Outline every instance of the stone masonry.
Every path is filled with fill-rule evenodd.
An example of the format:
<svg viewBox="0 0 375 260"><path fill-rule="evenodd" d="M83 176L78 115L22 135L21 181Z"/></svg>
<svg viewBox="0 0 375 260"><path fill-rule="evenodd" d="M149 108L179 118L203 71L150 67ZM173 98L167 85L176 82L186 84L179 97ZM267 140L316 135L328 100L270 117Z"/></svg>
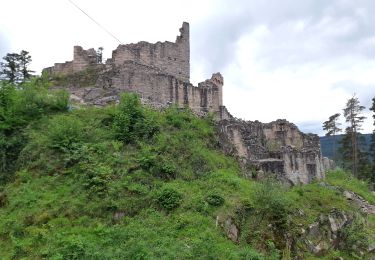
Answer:
<svg viewBox="0 0 375 260"><path fill-rule="evenodd" d="M223 78L220 73L213 74L212 78L198 84L198 88L190 83L190 55L189 24L184 22L175 42L158 42L154 44L146 42L141 42L134 44L119 45L112 53L112 58L108 59L105 65L96 63L96 54L94 49L84 50L78 46L74 47L74 60L63 63L57 63L52 67L44 69L43 72L48 73L52 76L68 75L84 71L89 68L99 68L98 77L95 85L85 89L72 85L68 89L75 99L87 104L102 105L118 101L120 93L126 91L137 92L145 103L164 106L174 103L181 107L189 107L194 111L198 113L212 112L219 115L222 104L222 94Z"/></svg>
<svg viewBox="0 0 375 260"><path fill-rule="evenodd" d="M279 178L288 180L291 184L308 183L314 179L324 178L324 169L318 136L300 132L295 125L284 120L279 120L266 124L256 121L245 121L234 118L227 110L223 104L223 87L224 81L221 73L214 73L211 78L204 81L195 86L190 83L190 57L189 24L184 22L175 42L158 42L154 44L146 42L141 42L134 44L119 45L112 53L112 57L103 64L98 64L95 49L84 50L81 46L74 46L74 60L63 63L55 63L53 67L44 69L43 72L53 76L63 76L76 75L90 69L96 70L95 84L85 87L74 84L67 86L55 86L67 88L71 95L71 99L77 102L101 106L117 102L122 92L137 92L144 103L159 107L166 107L174 103L179 107L188 107L197 114L201 115L210 112L214 114L218 120L222 148L228 153L236 156L245 167L251 167L257 178L269 174L276 174Z"/></svg>
<svg viewBox="0 0 375 260"><path fill-rule="evenodd" d="M276 175L279 179L288 181L292 184L308 183L315 179L320 179L324 178L324 168L321 154L319 136L312 134L305 134L299 131L295 125L285 120L277 120L270 123L262 123L258 121L245 121L233 118L231 118L219 121L221 140L227 140L223 142L225 152L237 155L243 165L251 168L253 177L262 178L270 174Z"/></svg>

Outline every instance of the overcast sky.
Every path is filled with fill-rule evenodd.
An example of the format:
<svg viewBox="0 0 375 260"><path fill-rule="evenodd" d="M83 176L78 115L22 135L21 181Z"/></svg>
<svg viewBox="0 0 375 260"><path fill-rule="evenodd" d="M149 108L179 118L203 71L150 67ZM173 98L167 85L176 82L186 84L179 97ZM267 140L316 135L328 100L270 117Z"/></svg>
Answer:
<svg viewBox="0 0 375 260"><path fill-rule="evenodd" d="M323 135L321 125L329 116L341 111L347 101L355 92L366 109L366 120L363 132L369 133L373 129L371 115L368 110L375 92L375 1L369 0L193 0L126 1L103 0L72 0L124 43L137 42L143 40L151 42L162 41L174 41L183 21L190 22L191 40L191 81L195 84L208 78L215 72L221 72L224 77L224 103L233 115L240 118L268 122L280 118L284 118L298 125L302 131ZM32 68L38 72L45 67L72 59L74 44L87 48L104 46L104 55L107 59L119 43L78 10L67 0L0 0L1 11L0 22L0 56L25 49L31 53L33 59Z"/></svg>

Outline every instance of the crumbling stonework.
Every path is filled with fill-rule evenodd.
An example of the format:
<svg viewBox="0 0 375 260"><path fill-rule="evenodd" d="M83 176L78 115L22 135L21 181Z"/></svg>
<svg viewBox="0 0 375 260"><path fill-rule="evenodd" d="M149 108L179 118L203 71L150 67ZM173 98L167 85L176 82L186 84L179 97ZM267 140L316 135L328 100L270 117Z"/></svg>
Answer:
<svg viewBox="0 0 375 260"><path fill-rule="evenodd" d="M90 66L96 65L97 63L97 57L96 52L93 48L86 50L85 50L80 46L74 46L74 52L73 61L68 61L64 63L55 63L53 67L49 67L44 69L43 72L52 75L59 75L63 74L63 75L75 73L86 69Z"/></svg>
<svg viewBox="0 0 375 260"><path fill-rule="evenodd" d="M225 151L237 155L240 159L244 166L251 166L252 170L252 177L256 177L260 178L270 173L275 174L281 179L288 180L293 184L304 183L308 183L315 179L320 179L324 178L324 168L321 155L319 137L312 134L305 134L299 131L295 125L285 120L279 120L269 123L262 123L258 121L245 121L233 118L221 120L220 122L221 140L230 140L222 142L225 144L234 144L234 149L230 152L230 146L226 145Z"/></svg>
<svg viewBox="0 0 375 260"><path fill-rule="evenodd" d="M120 94L124 92L137 92L144 103L163 108L175 103L179 107L188 107L199 115L209 112L213 113L218 120L221 133L221 141L223 149L227 152L238 157L244 166L251 166L257 177L271 173L288 180L292 183L307 183L314 179L320 179L324 177L324 169L320 149L319 138L315 135L307 135L300 132L296 126L284 120L279 120L266 124L257 121L253 122L235 119L227 110L223 103L223 87L224 81L221 73L214 73L211 78L204 81L195 86L190 83L190 57L189 24L184 22L175 42L158 42L154 44L143 42L132 44L120 45L112 52L112 58L108 59L105 64L99 63L94 49L84 50L78 46L74 47L74 61L59 63L43 71L53 76L75 76L69 85L55 87L65 88L70 92L72 101L99 106L118 102ZM95 84L85 84L77 83L76 77L83 77L85 71L95 71L95 76L88 82L95 82Z"/></svg>
<svg viewBox="0 0 375 260"><path fill-rule="evenodd" d="M52 76L73 74L92 67L101 68L95 85L84 89L73 84L67 87L74 99L86 104L103 105L118 101L120 93L126 91L138 93L144 102L158 106L167 106L173 103L181 107L188 107L199 114L209 112L219 115L223 105L222 96L223 78L220 73L213 74L212 78L200 83L196 87L190 83L190 57L189 24L184 22L175 42L158 42L154 44L143 42L133 44L119 45L117 49L113 51L112 58L107 60L105 66L96 63L96 54L94 49L84 50L78 46L74 46L74 61L63 63L57 63L52 67L43 70Z"/></svg>
<svg viewBox="0 0 375 260"><path fill-rule="evenodd" d="M113 51L112 58L106 62L113 65L120 66L126 62L130 61L150 67L156 70L175 77L180 80L185 82L189 82L190 76L190 52L189 29L189 23L184 22L180 30L180 34L174 43L166 41L167 42L159 42L152 44L144 41L134 44L119 45L117 49Z"/></svg>

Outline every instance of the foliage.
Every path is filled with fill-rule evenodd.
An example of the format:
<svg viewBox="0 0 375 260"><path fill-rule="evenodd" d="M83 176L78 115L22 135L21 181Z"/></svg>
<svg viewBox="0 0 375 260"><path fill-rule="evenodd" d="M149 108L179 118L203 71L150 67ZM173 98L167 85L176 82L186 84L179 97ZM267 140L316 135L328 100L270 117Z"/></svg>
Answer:
<svg viewBox="0 0 375 260"><path fill-rule="evenodd" d="M343 249L349 253L352 257L356 258L360 258L359 251L366 252L369 246L369 233L367 229L366 230L366 225L363 219L358 213L354 218L350 225L346 225L342 230L339 235L345 245Z"/></svg>
<svg viewBox="0 0 375 260"><path fill-rule="evenodd" d="M360 105L358 98L354 94L353 97L348 100L346 106L343 111L344 111L344 116L349 125L346 130L346 134L349 139L350 137L350 144L348 141L347 145L343 145L341 149L346 149L350 150L351 154L352 154L350 163L352 169L352 173L354 176L358 176L359 168L360 163L359 156L360 149L358 143L358 134L361 129L361 126L365 118L367 118L362 115L362 111L366 108Z"/></svg>
<svg viewBox="0 0 375 260"><path fill-rule="evenodd" d="M372 169L371 169L373 173L375 172L375 130L374 128L372 135L371 143L370 148L370 155L371 159ZM372 116L374 121L373 124L375 127L375 96L372 100L372 105L370 108L370 112L371 110L374 114ZM372 174L369 179L374 183L375 183L375 174Z"/></svg>
<svg viewBox="0 0 375 260"><path fill-rule="evenodd" d="M126 142L124 143L134 142L140 138L151 138L158 130L156 124L153 119L151 114L146 111L141 105L139 98L136 94L127 93L122 95L120 104L117 112L114 117L113 122L113 127L114 133L117 139Z"/></svg>
<svg viewBox="0 0 375 260"><path fill-rule="evenodd" d="M270 222L276 225L281 231L286 229L288 219L288 215L291 209L291 204L287 197L283 195L284 192L282 186L274 180L270 179L266 179L255 191L254 198L254 204L256 208L259 213L261 219L267 218Z"/></svg>
<svg viewBox="0 0 375 260"><path fill-rule="evenodd" d="M68 94L64 91L52 92L48 91L48 84L44 78L36 78L19 87L5 82L0 82L0 183L11 179L13 173L17 168L16 162L21 151L27 142L27 136L25 135L26 127L44 116L65 111L67 110L68 100Z"/></svg>
<svg viewBox="0 0 375 260"><path fill-rule="evenodd" d="M332 185L341 187L347 190L353 191L361 196L365 199L371 204L375 204L375 196L371 191L370 187L370 183L364 180L360 180L352 176L346 172L340 169L336 169L338 170L331 171L326 174L326 181L330 184Z"/></svg>
<svg viewBox="0 0 375 260"><path fill-rule="evenodd" d="M218 141L212 118L197 118L190 110L171 107L160 113L142 106L134 96L123 97L119 106L109 106L104 108L84 107L68 111L64 100L58 93L48 90L48 81L43 77L17 87L7 84L1 92L2 111L1 123L4 144L18 143L17 150L7 150L7 161L15 166L9 173L15 176L0 186L0 258L61 259L279 259L282 251L285 256L308 258L309 254L304 247L287 247L286 237L298 238L298 230L307 227L321 215L335 208L348 211L354 210L340 192L317 183L287 189L275 181L269 180L258 182L243 177L241 168L235 159L224 155L218 147ZM346 175L329 175L328 180L338 186L350 187L370 202L372 195L362 182ZM239 243L233 243L221 228L229 217L240 231ZM371 234L369 224L364 222L364 232ZM348 241L355 239L348 230ZM303 216L296 214L298 210L305 212ZM337 253L341 257L345 252L341 250ZM336 253L330 249L328 256Z"/></svg>
<svg viewBox="0 0 375 260"><path fill-rule="evenodd" d="M209 194L206 198L207 203L213 206L222 206L224 204L225 200L222 196L216 193L213 193Z"/></svg>
<svg viewBox="0 0 375 260"><path fill-rule="evenodd" d="M32 60L28 51L22 50L20 54L16 53L9 53L3 58L4 62L1 62L0 65L1 70L0 73L0 79L6 80L10 83L17 83L24 82L30 79L32 75L31 76L32 71L28 68Z"/></svg>
<svg viewBox="0 0 375 260"><path fill-rule="evenodd" d="M335 152L336 148L335 150L336 141L335 138L336 134L342 131L342 129L338 127L341 125L339 122L337 122L341 114L337 113L329 117L329 119L323 123L323 130L327 131L326 136L330 136L332 135L334 139L333 142L333 151ZM334 159L336 157L334 153L333 156Z"/></svg>
<svg viewBox="0 0 375 260"><path fill-rule="evenodd" d="M159 193L157 196L157 201L160 206L164 209L168 211L170 211L180 206L182 199L182 194L175 190L171 188L166 188L159 192Z"/></svg>
<svg viewBox="0 0 375 260"><path fill-rule="evenodd" d="M342 129L339 128L340 124L340 123L337 122L341 114L337 113L329 117L329 119L323 123L323 130L327 131L326 136L329 136L334 135L337 133L341 132Z"/></svg>
<svg viewBox="0 0 375 260"><path fill-rule="evenodd" d="M339 149L341 155L341 159L342 167L348 170L351 169L353 175L353 170L355 166L356 172L356 176L360 178L366 178L370 173L368 157L368 154L366 150L366 145L364 137L362 134L358 133L355 134L351 132L353 130L348 127L345 134L340 142L341 146ZM354 146L353 140L355 140L355 144Z"/></svg>

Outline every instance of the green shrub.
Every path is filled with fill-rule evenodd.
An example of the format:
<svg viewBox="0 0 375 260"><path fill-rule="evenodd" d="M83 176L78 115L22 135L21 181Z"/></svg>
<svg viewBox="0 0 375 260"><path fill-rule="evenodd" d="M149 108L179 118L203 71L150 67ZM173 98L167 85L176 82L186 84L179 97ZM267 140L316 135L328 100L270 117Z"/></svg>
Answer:
<svg viewBox="0 0 375 260"><path fill-rule="evenodd" d="M143 108L139 99L139 98L136 94L124 93L121 97L120 104L116 113L114 117L112 126L115 136L117 139L126 143L134 142L141 138L147 139L152 137L158 130L157 124L151 114L146 112L145 108Z"/></svg>
<svg viewBox="0 0 375 260"><path fill-rule="evenodd" d="M170 211L177 208L181 205L182 199L183 198L182 194L175 190L176 189L168 188L164 188L157 196L157 201L160 206L164 209L168 211Z"/></svg>
<svg viewBox="0 0 375 260"><path fill-rule="evenodd" d="M181 109L174 105L175 106L172 106L165 111L165 117L168 124L176 128L179 128L186 127L188 123L190 123L192 119L192 115L190 111L186 109Z"/></svg>
<svg viewBox="0 0 375 260"><path fill-rule="evenodd" d="M107 194L110 181L113 174L113 171L110 166L99 163L90 163L84 162L79 165L82 172L83 170L84 182L84 186L89 190L91 195L101 196L105 196Z"/></svg>
<svg viewBox="0 0 375 260"><path fill-rule="evenodd" d="M78 145L76 144L82 143L84 138L85 132L83 123L78 119L71 116L62 115L52 118L48 126L48 130L47 135L49 139L51 148L59 150L64 152L73 150Z"/></svg>
<svg viewBox="0 0 375 260"><path fill-rule="evenodd" d="M60 244L60 245L53 253L52 251L50 256L53 258L60 259L70 259L75 260L84 259L88 259L92 256L91 251L92 253L93 248L89 248L89 245L79 236L71 236L61 239Z"/></svg>
<svg viewBox="0 0 375 260"><path fill-rule="evenodd" d="M255 191L254 198L254 205L256 209L259 213L261 218L265 218L273 224L277 226L281 233L287 228L287 224L288 216L291 211L291 204L287 197L285 196L285 192L279 183L274 180L269 179L260 184Z"/></svg>
<svg viewBox="0 0 375 260"><path fill-rule="evenodd" d="M268 255L267 259L272 260L279 260L280 258L280 250L277 249L273 241L269 240L267 240L266 243Z"/></svg>
<svg viewBox="0 0 375 260"><path fill-rule="evenodd" d="M18 168L17 162L19 154L27 143L27 138L25 132L29 124L39 119L44 115L67 110L68 98L67 92L63 91L52 92L48 90L48 81L42 77L34 77L31 81L16 87L3 81L0 81L0 182L6 182L12 179L14 173Z"/></svg>
<svg viewBox="0 0 375 260"><path fill-rule="evenodd" d="M242 260L263 260L265 259L263 255L259 253L252 248L248 246L244 247L239 254L239 258Z"/></svg>
<svg viewBox="0 0 375 260"><path fill-rule="evenodd" d="M361 215L357 214L354 218L351 223L345 226L340 233L339 236L343 242L343 250L347 252L353 257L358 257L358 252L360 251L364 252L368 249L369 243L369 239L370 235L368 230L367 230L365 221Z"/></svg>
<svg viewBox="0 0 375 260"><path fill-rule="evenodd" d="M212 193L210 194L206 197L206 199L207 203L213 206L219 206L223 205L225 200L224 199L222 196L216 193Z"/></svg>

